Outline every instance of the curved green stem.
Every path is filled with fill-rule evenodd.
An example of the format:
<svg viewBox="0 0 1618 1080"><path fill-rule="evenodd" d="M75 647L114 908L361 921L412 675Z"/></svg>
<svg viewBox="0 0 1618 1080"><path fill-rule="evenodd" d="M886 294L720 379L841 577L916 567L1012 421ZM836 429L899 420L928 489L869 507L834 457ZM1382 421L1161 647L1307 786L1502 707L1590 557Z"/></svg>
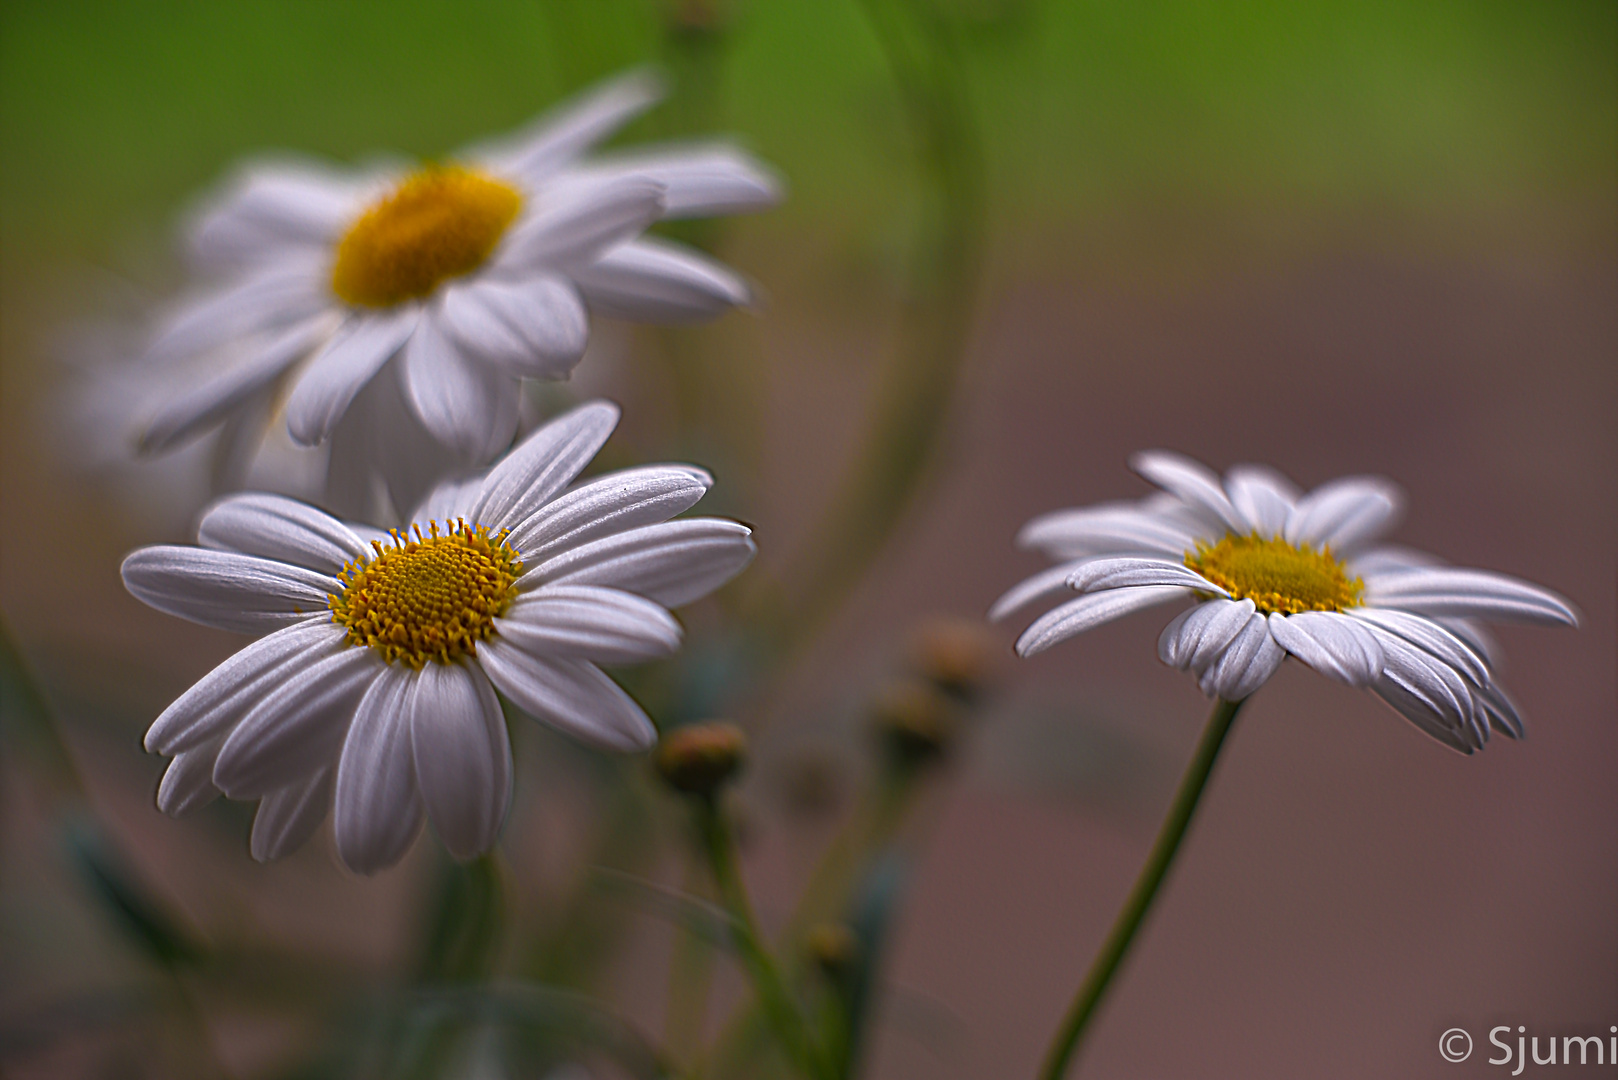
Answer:
<svg viewBox="0 0 1618 1080"><path fill-rule="evenodd" d="M1151 906L1180 847L1218 755L1242 702L1219 701L1215 706L1147 860L1109 934L1086 975L1050 1047L1039 1075L1042 1080L1061 1080L1085 1030Z"/></svg>

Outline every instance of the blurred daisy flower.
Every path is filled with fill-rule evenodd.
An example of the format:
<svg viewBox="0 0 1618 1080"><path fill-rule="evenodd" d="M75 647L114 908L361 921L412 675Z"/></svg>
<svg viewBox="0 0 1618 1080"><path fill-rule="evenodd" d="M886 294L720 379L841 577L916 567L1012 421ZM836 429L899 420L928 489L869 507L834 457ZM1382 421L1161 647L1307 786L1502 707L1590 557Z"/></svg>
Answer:
<svg viewBox="0 0 1618 1080"><path fill-rule="evenodd" d="M273 860L302 844L332 808L337 851L346 866L366 874L396 863L428 818L452 855L465 859L491 848L506 815L512 779L510 747L498 692L533 716L594 746L619 751L645 750L657 733L642 709L596 665L667 657L678 648L682 631L667 609L701 598L741 571L756 551L747 527L717 518L670 519L694 505L712 485L707 473L685 464L633 468L570 486L617 425L617 407L594 401L536 430L484 476L439 486L413 516L410 529L389 534L346 523L290 498L251 492L221 499L200 521L197 546L153 546L134 551L123 563L123 579L132 594L157 609L209 626L263 636L214 669L163 712L146 734L147 749L172 758L158 792L158 807L176 816L217 796L260 801L250 838L253 857Z"/></svg>
<svg viewBox="0 0 1618 1080"><path fill-rule="evenodd" d="M1158 653L1165 663L1196 675L1205 694L1236 702L1256 692L1289 654L1331 678L1372 690L1429 735L1466 754L1483 746L1491 728L1519 738L1523 729L1515 708L1494 681L1487 638L1475 620L1488 619L1567 625L1578 621L1568 602L1546 589L1489 571L1451 567L1406 549L1374 545L1396 519L1401 495L1388 481L1345 477L1304 494L1278 473L1257 466L1236 467L1222 479L1194 461L1163 451L1136 455L1134 469L1164 491L1146 499L1054 512L1027 523L1018 542L1060 562L1006 592L989 613L996 621L1029 604L1078 592L1031 623L1015 645L1024 657L1133 611L1173 601L1194 600L1161 634Z"/></svg>
<svg viewBox="0 0 1618 1080"><path fill-rule="evenodd" d="M137 446L146 453L164 452L223 424L222 456L248 460L269 424L284 417L294 443L333 445L328 502L356 514L374 513L377 478L384 482L393 508L403 512L442 476L485 464L510 444L518 427L519 380L565 378L585 352L589 311L638 320L682 323L710 318L750 300L749 288L735 273L684 246L641 235L654 221L756 210L779 200L779 182L756 161L731 145L680 145L585 160L588 149L656 101L656 80L639 73L592 90L507 142L471 149L448 162L345 173L302 162L249 164L190 225L187 252L202 288L162 318L145 355L144 376L162 389L138 421Z"/></svg>

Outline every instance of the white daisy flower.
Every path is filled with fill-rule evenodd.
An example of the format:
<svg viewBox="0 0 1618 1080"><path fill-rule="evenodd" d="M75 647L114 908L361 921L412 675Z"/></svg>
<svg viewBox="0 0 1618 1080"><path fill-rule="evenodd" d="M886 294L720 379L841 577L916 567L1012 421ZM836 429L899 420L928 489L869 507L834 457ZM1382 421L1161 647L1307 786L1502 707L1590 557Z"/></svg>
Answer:
<svg viewBox="0 0 1618 1080"><path fill-rule="evenodd" d="M1544 588L1488 571L1450 567L1407 549L1372 546L1395 521L1401 494L1387 480L1344 477L1305 494L1268 468L1241 465L1220 478L1194 461L1164 451L1136 455L1133 468L1165 491L1149 498L1048 513L1026 524L1017 540L1060 562L1009 590L990 611L996 621L1029 603L1078 592L1034 621L1015 643L1023 657L1133 611L1173 601L1194 600L1160 635L1159 654L1164 663L1195 674L1205 694L1233 702L1256 692L1289 655L1342 682L1371 689L1427 734L1466 754L1484 745L1491 727L1515 738L1523 733L1517 710L1494 682L1487 639L1474 619L1577 625L1569 602Z"/></svg>
<svg viewBox="0 0 1618 1080"><path fill-rule="evenodd" d="M658 99L656 81L640 73L591 91L507 143L471 149L449 162L347 175L306 163L263 163L247 167L194 222L189 235L191 260L208 285L162 320L144 365L169 388L142 419L136 442L146 452L163 452L221 424L236 442L255 439L282 412L295 443L335 443L331 499L368 512L374 500L373 474L386 481L393 506L402 512L448 469L482 466L510 444L517 427L520 380L565 378L585 352L588 311L653 322L687 322L713 317L750 299L748 285L732 271L679 244L640 235L657 220L756 210L779 200L779 182L757 162L731 145L680 145L583 161L584 152Z"/></svg>
<svg viewBox="0 0 1618 1080"><path fill-rule="evenodd" d="M349 868L368 874L402 858L426 817L454 856L466 859L491 847L506 815L513 766L498 692L525 712L594 746L619 751L645 751L657 734L643 710L597 666L670 656L683 633L667 610L706 595L738 573L756 552L747 526L715 518L671 519L697 503L713 482L703 470L682 464L633 468L568 487L616 427L618 408L596 401L563 415L529 436L485 476L439 486L415 514L408 535L350 525L300 501L259 492L226 497L201 518L197 546L154 546L131 553L121 568L127 589L154 608L206 625L263 636L215 668L163 712L146 734L146 749L172 757L158 792L159 808L178 815L218 795L259 801L250 850L260 860L274 859L303 843L332 807L338 854Z"/></svg>

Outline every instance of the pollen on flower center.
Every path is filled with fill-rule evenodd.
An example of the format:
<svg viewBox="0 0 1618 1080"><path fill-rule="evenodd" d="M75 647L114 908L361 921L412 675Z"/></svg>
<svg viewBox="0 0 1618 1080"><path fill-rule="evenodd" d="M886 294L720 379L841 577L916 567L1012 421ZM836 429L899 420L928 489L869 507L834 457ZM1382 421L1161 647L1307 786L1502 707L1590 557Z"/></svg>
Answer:
<svg viewBox="0 0 1618 1080"><path fill-rule="evenodd" d="M332 277L332 290L344 301L359 306L382 308L431 294L443 281L468 273L484 263L519 212L523 198L514 187L475 171L453 166L430 166L409 176L392 192L369 207L348 229L339 242Z"/></svg>
<svg viewBox="0 0 1618 1080"><path fill-rule="evenodd" d="M503 613L515 596L522 565L502 535L491 539L486 528L460 521L443 533L435 521L425 537L417 526L414 538L395 532L392 547L373 540L376 557L367 563L346 565L340 575L346 584L342 592L330 594L328 603L335 621L346 628L348 644L375 648L387 663L398 661L418 670L430 659L446 663L475 651L476 643L495 634L493 619Z"/></svg>
<svg viewBox="0 0 1618 1080"><path fill-rule="evenodd" d="M1350 578L1343 563L1334 556L1329 547L1295 546L1278 537L1266 539L1257 535L1239 536L1228 534L1214 545L1199 541L1195 551L1187 553L1184 564L1228 591L1235 599L1252 599L1260 612L1294 614L1309 611L1338 611L1360 604L1364 586L1361 578Z"/></svg>

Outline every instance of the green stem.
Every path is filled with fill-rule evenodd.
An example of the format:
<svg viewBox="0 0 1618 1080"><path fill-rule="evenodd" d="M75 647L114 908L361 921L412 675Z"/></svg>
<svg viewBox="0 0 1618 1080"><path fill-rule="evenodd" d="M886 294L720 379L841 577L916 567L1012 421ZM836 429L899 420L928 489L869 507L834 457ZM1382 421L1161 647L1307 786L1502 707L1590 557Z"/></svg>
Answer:
<svg viewBox="0 0 1618 1080"><path fill-rule="evenodd" d="M1218 755L1242 702L1219 701L1215 706L1147 860L1107 938L1088 971L1047 1054L1040 1075L1041 1080L1061 1080L1085 1030L1151 906L1180 847Z"/></svg>
<svg viewBox="0 0 1618 1080"><path fill-rule="evenodd" d="M788 1054L812 1077L825 1077L829 1075L803 1015L793 1000L772 958L764 947L736 862L731 836L715 799L709 797L697 800L697 818L702 840L714 877L720 901L733 918L737 947L764 1010Z"/></svg>

